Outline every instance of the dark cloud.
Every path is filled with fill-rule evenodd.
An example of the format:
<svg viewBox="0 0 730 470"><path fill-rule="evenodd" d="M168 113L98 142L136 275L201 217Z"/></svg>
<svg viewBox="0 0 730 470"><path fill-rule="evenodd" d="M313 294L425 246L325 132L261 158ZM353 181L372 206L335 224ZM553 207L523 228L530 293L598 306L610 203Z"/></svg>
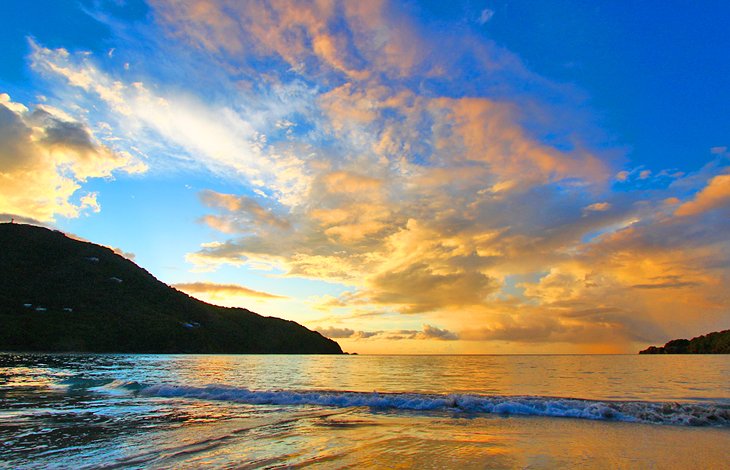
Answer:
<svg viewBox="0 0 730 470"><path fill-rule="evenodd" d="M456 333L449 331L445 329L440 329L436 327L429 325L424 325L422 333L425 339L453 340L459 339L459 337Z"/></svg>
<svg viewBox="0 0 730 470"><path fill-rule="evenodd" d="M382 331L357 331L353 336L357 338L365 339L377 336L378 335L382 334Z"/></svg>
<svg viewBox="0 0 730 470"><path fill-rule="evenodd" d="M315 330L327 337L341 339L347 338L358 339L366 339L378 336L382 334L382 331L357 331L347 328L325 327L327 328L318 328Z"/></svg>
<svg viewBox="0 0 730 470"><path fill-rule="evenodd" d="M665 282L649 284L636 284L631 286L632 288L639 289L670 289L690 287L695 287L701 284L697 282L688 282Z"/></svg>
<svg viewBox="0 0 730 470"><path fill-rule="evenodd" d="M429 325L424 325L422 330L405 330L357 331L347 328L338 328L334 327L318 328L316 330L325 336L331 338L337 338L342 339L346 338L359 339L377 338L391 340L422 340L433 339L450 341L460 339L456 333Z"/></svg>
<svg viewBox="0 0 730 470"><path fill-rule="evenodd" d="M44 130L44 136L41 141L48 147L60 147L72 149L80 153L94 153L98 151L98 146L94 141L90 132L86 126L78 122L71 122L62 120L55 117L48 112L42 109L35 109L30 118L31 122L43 126Z"/></svg>
<svg viewBox="0 0 730 470"><path fill-rule="evenodd" d="M20 115L0 103L0 172L8 173L27 165L36 158L36 152L31 141L32 130L23 122Z"/></svg>
<svg viewBox="0 0 730 470"><path fill-rule="evenodd" d="M355 330L345 328L326 327L328 328L318 328L314 330L326 337L335 339L342 338L350 338L355 334Z"/></svg>

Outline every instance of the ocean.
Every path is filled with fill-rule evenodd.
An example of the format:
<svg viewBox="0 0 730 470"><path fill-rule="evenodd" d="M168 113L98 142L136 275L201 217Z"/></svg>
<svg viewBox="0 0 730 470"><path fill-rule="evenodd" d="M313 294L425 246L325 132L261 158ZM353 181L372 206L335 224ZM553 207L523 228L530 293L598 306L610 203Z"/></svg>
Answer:
<svg viewBox="0 0 730 470"><path fill-rule="evenodd" d="M0 353L0 468L14 468L398 468L730 468L730 356L558 355L536 356L370 356L50 354Z"/></svg>

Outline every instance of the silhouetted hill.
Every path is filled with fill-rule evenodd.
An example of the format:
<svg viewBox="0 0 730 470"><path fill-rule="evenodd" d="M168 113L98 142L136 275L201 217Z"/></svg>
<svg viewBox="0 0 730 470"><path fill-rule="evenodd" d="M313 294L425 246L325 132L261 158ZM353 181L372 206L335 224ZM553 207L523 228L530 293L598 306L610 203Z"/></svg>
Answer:
<svg viewBox="0 0 730 470"><path fill-rule="evenodd" d="M678 339L667 342L663 347L658 347L652 346L639 352L639 354L730 354L730 330L718 331L690 339L692 340L682 339Z"/></svg>
<svg viewBox="0 0 730 470"><path fill-rule="evenodd" d="M0 223L0 350L179 353L312 353L341 354L342 350L337 343L294 322L271 317L264 317L245 309L214 306L193 298L166 285L132 262L101 246L68 238L63 233L29 225Z"/></svg>

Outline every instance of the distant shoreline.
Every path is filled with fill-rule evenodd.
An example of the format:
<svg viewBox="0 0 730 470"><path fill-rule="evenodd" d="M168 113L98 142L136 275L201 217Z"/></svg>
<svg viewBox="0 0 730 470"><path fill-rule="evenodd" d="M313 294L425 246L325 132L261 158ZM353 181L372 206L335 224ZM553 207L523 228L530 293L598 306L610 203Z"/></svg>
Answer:
<svg viewBox="0 0 730 470"><path fill-rule="evenodd" d="M715 332L693 338L691 340L683 339L677 339L669 341L662 347L651 346L646 349L639 352L639 354L730 354L730 330L722 330L724 331Z"/></svg>

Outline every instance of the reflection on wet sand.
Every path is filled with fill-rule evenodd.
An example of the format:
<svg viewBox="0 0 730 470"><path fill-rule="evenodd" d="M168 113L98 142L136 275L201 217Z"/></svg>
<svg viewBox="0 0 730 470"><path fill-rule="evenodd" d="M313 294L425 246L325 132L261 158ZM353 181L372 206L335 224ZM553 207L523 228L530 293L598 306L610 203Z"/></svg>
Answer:
<svg viewBox="0 0 730 470"><path fill-rule="evenodd" d="M686 468L722 468L730 441L730 432L714 429L684 429L620 423L608 423L563 419L501 417L449 419L440 417L395 415L390 413L373 413L369 410L350 410L336 413L319 410L305 411L282 410L263 417L230 420L211 429L198 429L194 426L181 427L152 443L144 464L156 466L224 466L233 459L242 467L285 466L315 466L345 468L369 467L388 468ZM118 462L124 464L142 463L138 456Z"/></svg>

